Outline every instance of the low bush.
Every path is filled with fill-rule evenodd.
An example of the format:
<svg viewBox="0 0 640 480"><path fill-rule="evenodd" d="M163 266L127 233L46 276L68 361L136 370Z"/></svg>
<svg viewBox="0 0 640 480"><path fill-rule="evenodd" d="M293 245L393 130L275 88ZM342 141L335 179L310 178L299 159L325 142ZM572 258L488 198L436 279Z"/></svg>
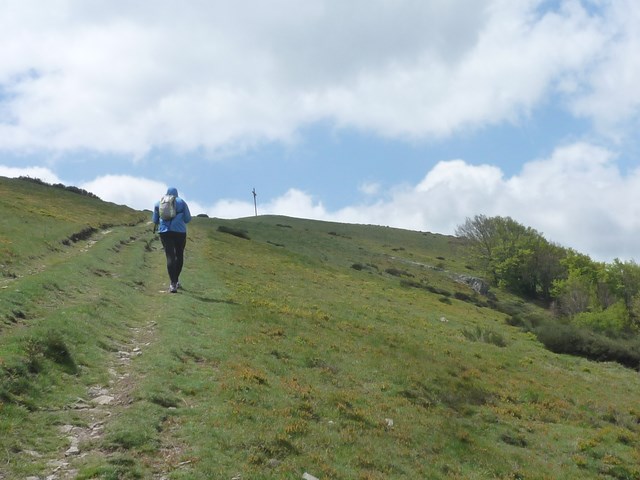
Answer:
<svg viewBox="0 0 640 480"><path fill-rule="evenodd" d="M539 340L550 350L556 353L575 355L597 361L614 361L631 368L637 369L640 365L640 339L636 338L628 339L619 338L615 339L580 327L572 324L564 324L556 322L545 322L533 330Z"/></svg>
<svg viewBox="0 0 640 480"><path fill-rule="evenodd" d="M395 268L391 267L393 268L388 268L384 271L390 275L399 277L403 276L410 277L414 277L414 275L407 271Z"/></svg>
<svg viewBox="0 0 640 480"><path fill-rule="evenodd" d="M576 315L571 321L581 327L612 337L619 336L629 329L629 321L626 306L622 300L604 310L592 312L583 312Z"/></svg>
<svg viewBox="0 0 640 480"><path fill-rule="evenodd" d="M415 288L426 289L427 285L421 282L414 280L405 279L401 279L399 284L403 287L411 288Z"/></svg>
<svg viewBox="0 0 640 480"><path fill-rule="evenodd" d="M523 312L517 313L507 318L506 323L512 326L519 327L526 331L532 331L534 330L544 323L549 321L543 315L532 312L528 312L524 311Z"/></svg>
<svg viewBox="0 0 640 480"><path fill-rule="evenodd" d="M470 295L466 293L462 292L455 292L453 296L458 300L473 304L480 307L486 307L490 305L488 303L481 300L475 295Z"/></svg>
<svg viewBox="0 0 640 480"><path fill-rule="evenodd" d="M429 285L428 285L424 288L432 293L433 293L441 295L445 297L451 297L452 293L444 289Z"/></svg>

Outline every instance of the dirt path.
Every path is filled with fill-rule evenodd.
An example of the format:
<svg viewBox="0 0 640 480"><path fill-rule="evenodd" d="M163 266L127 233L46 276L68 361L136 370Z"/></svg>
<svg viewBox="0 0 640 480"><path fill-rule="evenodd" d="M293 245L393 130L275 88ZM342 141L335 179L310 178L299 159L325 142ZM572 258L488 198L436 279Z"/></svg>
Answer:
<svg viewBox="0 0 640 480"><path fill-rule="evenodd" d="M109 354L107 363L104 367L109 373L108 383L88 386L85 394L72 400L60 410L51 410L65 419L67 423L57 426L60 437L66 439L66 445L56 456L46 461L46 466L39 476L25 477L29 480L68 480L77 478L80 466L90 460L107 459L114 453L104 449L104 439L109 423L124 413L134 403L134 393L140 379L135 367L135 358L145 354L145 350L154 343L157 331L157 324L152 314L154 302L160 294L158 289L164 270L161 257L154 252L149 258L152 263L147 286L140 296L141 302L137 307L142 314L129 330L128 334L123 336L127 340L117 344L117 348ZM72 261L76 255L90 254L96 244L103 241L109 241L110 229L97 233L83 244L66 253L67 261ZM165 479L164 461L157 461L154 469L158 472L153 478ZM40 266L31 268L26 275L36 275L48 268L44 263ZM31 451L23 453L42 462L43 457L39 452ZM131 237L131 241L147 242L149 248L148 240ZM5 478L0 471L0 480Z"/></svg>
<svg viewBox="0 0 640 480"><path fill-rule="evenodd" d="M75 465L86 457L108 456L108 452L101 450L101 445L106 425L112 417L116 416L132 403L132 394L136 384L136 378L132 366L132 359L143 354L145 349L153 342L156 323L152 321L142 327L130 328L130 341L112 354L108 368L110 379L108 385L94 385L87 389L86 397L77 399L66 408L73 410L78 419L75 425L67 424L59 427L60 434L68 439L68 447L59 457L48 462L50 469L44 480L70 480L76 478L78 471ZM34 477L27 480L40 480L40 477Z"/></svg>
<svg viewBox="0 0 640 480"><path fill-rule="evenodd" d="M0 285L0 292L5 292L8 306L12 300L20 309L20 318L4 327L14 335L19 329L58 328L78 368L77 373L60 372L56 366L45 372L59 388L50 402L43 398L32 418L29 414L15 422L34 422L34 428L14 429L3 445L16 445L15 451L7 452L7 468L0 464L0 480L68 480L83 475L93 478L134 478L139 475L156 480L166 480L171 473L192 468L193 459L184 454L188 449L181 439L182 418L168 411L192 406L180 395L176 405L156 401L155 389L165 392L163 383L154 384L166 372L158 371L165 355L172 360L173 344L163 340L176 329L185 328L181 323L167 325L163 320L168 313L173 318L186 308L201 314L204 307L209 308L208 297L199 294L196 277L189 277L188 288L175 296L167 292L167 276L165 259L160 243L150 230L140 225L96 232L92 237L42 258L32 259L19 276ZM189 267L194 268L200 255L198 237L198 230L194 228L188 255ZM44 433L36 441L33 436L38 431ZM95 329L95 337L86 338ZM75 336L84 327L87 331Z"/></svg>

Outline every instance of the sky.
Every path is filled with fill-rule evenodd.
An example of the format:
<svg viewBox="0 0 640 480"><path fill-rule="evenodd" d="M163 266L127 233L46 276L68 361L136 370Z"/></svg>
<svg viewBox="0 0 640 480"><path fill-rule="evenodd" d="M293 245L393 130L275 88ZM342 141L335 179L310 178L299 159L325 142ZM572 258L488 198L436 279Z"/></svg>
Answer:
<svg viewBox="0 0 640 480"><path fill-rule="evenodd" d="M640 3L635 0L367 0L153 0L0 0L0 176L29 176L86 189L108 201L149 210L170 185L177 188L194 213L229 219L254 215L254 188L258 212L349 223L373 224L448 234L474 215L507 216L540 232L550 241L588 255L599 261L640 261Z"/></svg>

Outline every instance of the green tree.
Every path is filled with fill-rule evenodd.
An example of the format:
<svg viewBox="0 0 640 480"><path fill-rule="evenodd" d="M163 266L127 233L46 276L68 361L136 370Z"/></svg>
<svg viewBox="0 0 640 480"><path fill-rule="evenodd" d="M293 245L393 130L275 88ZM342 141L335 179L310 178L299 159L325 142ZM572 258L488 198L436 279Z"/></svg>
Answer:
<svg viewBox="0 0 640 480"><path fill-rule="evenodd" d="M550 293L555 298L558 311L562 314L571 318L578 314L592 310L606 308L616 302L610 294L610 290L605 280L605 271L604 264L593 261L589 256L579 253L572 249L566 249L564 257L560 260L564 273L555 279Z"/></svg>
<svg viewBox="0 0 640 480"><path fill-rule="evenodd" d="M495 273L492 269L491 265L494 258L494 250L498 247L499 239L496 218L490 218L484 215L477 215L473 218L466 218L465 222L457 227L455 232L456 236L467 239L470 243L478 261L483 269L491 275L493 281L497 284L498 280Z"/></svg>
<svg viewBox="0 0 640 480"><path fill-rule="evenodd" d="M630 325L638 325L640 322L640 313L637 307L638 303L637 298L640 294L640 266L634 261L623 262L616 258L611 264L607 265L606 272L606 276L607 284L615 296L617 298L623 301L629 315L629 321Z"/></svg>
<svg viewBox="0 0 640 480"><path fill-rule="evenodd" d="M549 242L536 230L522 225L509 217L487 217L483 215L478 215L473 218L467 218L465 222L456 229L456 235L467 239L472 246L483 268L493 283L515 292L532 297L539 297L547 300L551 298L551 290L555 279L565 271L560 262L565 254L564 249Z"/></svg>

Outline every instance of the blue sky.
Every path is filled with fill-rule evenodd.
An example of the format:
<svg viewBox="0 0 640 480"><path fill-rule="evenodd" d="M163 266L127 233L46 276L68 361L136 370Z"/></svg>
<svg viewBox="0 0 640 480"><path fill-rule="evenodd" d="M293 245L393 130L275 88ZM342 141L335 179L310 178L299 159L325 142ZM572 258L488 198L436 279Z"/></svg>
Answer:
<svg viewBox="0 0 640 480"><path fill-rule="evenodd" d="M0 176L29 175L86 188L106 200L148 209L168 185L176 186L195 212L230 218L253 215L252 188L257 190L259 212L355 223L370 223L449 234L468 217L478 214L509 216L540 231L550 240L606 261L640 259L640 147L637 132L640 125L640 4L633 0L423 0L360 0L190 1L6 0L0 8Z"/></svg>

